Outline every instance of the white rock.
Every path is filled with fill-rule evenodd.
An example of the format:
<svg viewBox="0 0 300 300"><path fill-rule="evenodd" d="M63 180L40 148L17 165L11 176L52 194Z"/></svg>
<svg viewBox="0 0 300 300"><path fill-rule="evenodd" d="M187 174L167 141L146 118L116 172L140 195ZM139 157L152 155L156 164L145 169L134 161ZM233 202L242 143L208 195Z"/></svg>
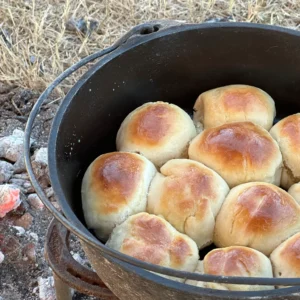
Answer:
<svg viewBox="0 0 300 300"><path fill-rule="evenodd" d="M4 260L4 255L0 250L0 265ZM1 300L1 296L0 299Z"/></svg>
<svg viewBox="0 0 300 300"><path fill-rule="evenodd" d="M55 292L54 283L54 279L51 275L51 277L45 278L39 277L38 280L39 292L39 296L40 300L54 300L56 299Z"/></svg>
<svg viewBox="0 0 300 300"><path fill-rule="evenodd" d="M0 184L7 183L8 181L11 177L13 175L14 169L13 165L5 161L1 161L0 159Z"/></svg>
<svg viewBox="0 0 300 300"><path fill-rule="evenodd" d="M36 233L32 232L30 232L29 235L36 241L38 241L38 235Z"/></svg>
<svg viewBox="0 0 300 300"><path fill-rule="evenodd" d="M48 149L44 147L45 148L41 148L35 152L35 156L34 161L45 166L49 165L48 164Z"/></svg>
<svg viewBox="0 0 300 300"><path fill-rule="evenodd" d="M13 228L17 230L17 235L20 236L24 235L25 233L25 229L23 227L17 226L12 226Z"/></svg>
<svg viewBox="0 0 300 300"><path fill-rule="evenodd" d="M23 130L15 129L12 135L8 136L6 136L0 139L0 158L4 158L12 162L15 162L15 166L14 166L16 171L19 172L25 169L24 159L23 155L24 151L24 147L23 143L24 139L24 134ZM32 145L34 141L35 140L30 139L30 145Z"/></svg>
<svg viewBox="0 0 300 300"><path fill-rule="evenodd" d="M31 207L36 210L42 211L44 209L44 205L42 201L40 199L36 193L35 193L28 195L28 199L27 199Z"/></svg>

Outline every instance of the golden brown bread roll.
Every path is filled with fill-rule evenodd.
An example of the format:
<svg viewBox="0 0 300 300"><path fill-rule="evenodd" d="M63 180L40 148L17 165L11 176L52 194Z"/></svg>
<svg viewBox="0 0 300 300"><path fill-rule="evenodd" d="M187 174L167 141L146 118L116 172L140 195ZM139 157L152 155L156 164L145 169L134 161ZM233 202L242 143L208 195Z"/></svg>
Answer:
<svg viewBox="0 0 300 300"><path fill-rule="evenodd" d="M205 257L203 261L203 266L198 266L198 272L204 274L222 276L256 277L263 277L272 278L273 276L271 261L263 254L256 250L247 247L235 246L231 246L233 247L221 248L210 251ZM188 280L186 283L202 287L225 290L242 291L253 291L274 289L274 286L244 285L220 283L200 282Z"/></svg>
<svg viewBox="0 0 300 300"><path fill-rule="evenodd" d="M115 227L109 239L106 244L107 246L138 259L149 263L185 271L194 271L196 267L199 258L197 244L186 235L180 233L166 221L160 217L146 213L140 213L130 217L123 223ZM177 279L173 278L174 280L185 281L181 279Z"/></svg>
<svg viewBox="0 0 300 300"><path fill-rule="evenodd" d="M281 182L281 186L287 190L291 185L300 181L300 123L300 113L298 113L287 117L283 119L273 126L270 132L274 139L278 142L283 158L283 163L284 167L282 173Z"/></svg>
<svg viewBox="0 0 300 300"><path fill-rule="evenodd" d="M198 162L186 159L175 159L169 161L160 168L161 173L157 173L152 182L149 190L147 210L150 213L163 216L172 225L179 231L186 234L196 242L199 248L203 248L212 242L215 223L215 218L225 198L229 191L229 187L226 183L217 173Z"/></svg>
<svg viewBox="0 0 300 300"><path fill-rule="evenodd" d="M300 204L300 183L296 183L294 184L288 189L288 193L295 199L298 204Z"/></svg>
<svg viewBox="0 0 300 300"><path fill-rule="evenodd" d="M216 223L214 235L214 242L216 246L221 247L234 246L232 245L248 246L268 255L282 242L300 230L300 207L296 201L284 190L274 185L261 182L253 182L240 185L231 190L225 200L216 219Z"/></svg>
<svg viewBox="0 0 300 300"><path fill-rule="evenodd" d="M233 122L238 122L249 121L261 126L267 130L271 129L276 112L274 101L267 93L260 89L249 85L229 85L210 90L203 93L199 96L194 106L194 122L202 124L205 129L214 127Z"/></svg>
<svg viewBox="0 0 300 300"><path fill-rule="evenodd" d="M275 277L289 278L300 277L300 233L297 233L278 246L275 250L271 253L270 258L273 265L274 273Z"/></svg>
<svg viewBox="0 0 300 300"><path fill-rule="evenodd" d="M142 154L159 167L171 159L176 158L187 157L187 150L189 142L196 136L196 130L193 121L185 111L175 105L158 101L160 102L150 102L143 105L134 110L125 118L118 132L116 142L117 146L117 150L122 151L136 152Z"/></svg>
<svg viewBox="0 0 300 300"><path fill-rule="evenodd" d="M121 223L129 216L146 210L148 188L152 179L156 172L155 167L149 160L142 156L134 153L118 152L112 152L100 156L91 163L84 176L82 184L82 203L85 220L89 228L95 230L96 235L101 239L107 239L115 225Z"/></svg>
<svg viewBox="0 0 300 300"><path fill-rule="evenodd" d="M244 183L254 181L263 181L279 185L282 166L282 157L277 143L265 129L250 122L235 122L205 130L192 140L188 151L190 159L198 161L211 168L223 177L230 187Z"/></svg>

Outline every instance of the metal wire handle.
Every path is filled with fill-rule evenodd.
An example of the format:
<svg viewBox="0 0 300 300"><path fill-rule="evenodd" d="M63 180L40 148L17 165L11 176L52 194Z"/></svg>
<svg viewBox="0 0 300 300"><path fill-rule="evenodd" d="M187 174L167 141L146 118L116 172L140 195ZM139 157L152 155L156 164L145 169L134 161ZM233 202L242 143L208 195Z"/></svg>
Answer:
<svg viewBox="0 0 300 300"><path fill-rule="evenodd" d="M35 120L43 103L57 86L65 79L79 69L87 64L112 52L124 44L132 37L139 34L150 33L158 31L157 26L161 28L165 23L165 27L174 26L174 22L168 22L158 21L155 27L153 22L136 26L129 31L115 43L111 46L101 51L95 53L86 57L66 70L54 80L40 96L34 106L30 114L25 128L24 149L25 164L31 182L36 192L44 204L57 220L65 226L70 231L79 237L85 242L91 246L114 258L135 266L149 271L174 277L206 282L255 285L269 285L296 286L300 286L300 278L265 278L257 277L253 278L249 277L218 276L187 272L159 266L145 262L119 252L102 244L95 238L84 234L59 212L48 199L43 189L40 185L34 173L30 157L30 138ZM238 25L243 26L262 27L259 25L238 23ZM285 289L281 289L284 295L290 288ZM222 23L226 26L230 26L229 23ZM249 291L249 294L258 292ZM206 26L213 26L211 23ZM194 25L185 25L189 27ZM269 294L273 293L269 290ZM277 290L277 293L281 290Z"/></svg>

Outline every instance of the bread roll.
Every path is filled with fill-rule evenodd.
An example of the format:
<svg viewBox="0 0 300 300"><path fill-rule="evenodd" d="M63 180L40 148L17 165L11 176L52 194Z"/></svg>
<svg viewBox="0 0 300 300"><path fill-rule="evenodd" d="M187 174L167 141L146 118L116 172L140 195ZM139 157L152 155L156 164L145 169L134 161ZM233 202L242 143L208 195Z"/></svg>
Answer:
<svg viewBox="0 0 300 300"><path fill-rule="evenodd" d="M231 190L225 200L216 219L216 223L214 235L214 242L216 246L221 247L234 246L232 245L248 246L268 255L281 243L295 233L300 230L300 207L296 201L287 192L276 186L271 184L260 182L253 182L240 185Z"/></svg>
<svg viewBox="0 0 300 300"><path fill-rule="evenodd" d="M282 165L282 157L278 145L273 139L269 133L261 127L249 122L236 122L205 130L192 140L188 151L190 159L198 161L213 169L224 178L230 187L233 187L240 184L253 181L262 181L279 185Z"/></svg>
<svg viewBox="0 0 300 300"><path fill-rule="evenodd" d="M300 204L300 183L295 183L297 184L294 184L289 188L288 193L295 199L298 204Z"/></svg>
<svg viewBox="0 0 300 300"><path fill-rule="evenodd" d="M125 254L129 255L137 259L150 263L162 266L180 270L193 272L196 268L199 257L196 243L186 235L180 233L166 221L160 217L146 213L140 213L130 217L123 223L115 227L106 245ZM176 280L183 282L185 280L173 278Z"/></svg>
<svg viewBox="0 0 300 300"><path fill-rule="evenodd" d="M210 251L205 257L203 261L203 267L198 267L203 274L221 276L257 277L263 277L272 278L273 276L271 261L263 254L253 249L245 247L235 246L231 246L233 247L221 248ZM187 281L186 283L202 287L225 290L240 291L254 291L275 289L273 286L247 285L218 283L208 282L198 283L194 281Z"/></svg>
<svg viewBox="0 0 300 300"><path fill-rule="evenodd" d="M187 157L187 150L189 143L196 135L196 130L192 120L187 113L175 105L163 102L149 102L137 108L128 115L123 122L118 132L116 142L118 150L123 151L136 152L142 154L159 167L171 159L176 158Z"/></svg>
<svg viewBox="0 0 300 300"><path fill-rule="evenodd" d="M290 278L300 277L300 233L297 233L278 246L272 253L270 257L271 261L273 265L274 273L275 277Z"/></svg>
<svg viewBox="0 0 300 300"><path fill-rule="evenodd" d="M261 126L267 130L271 129L276 112L274 101L267 93L260 89L252 86L244 85L229 85L210 90L203 93L199 96L194 106L194 122L202 124L205 129L214 127L233 122L238 122L249 121Z"/></svg>
<svg viewBox="0 0 300 300"><path fill-rule="evenodd" d="M152 179L156 172L155 166L148 160L142 156L134 153L117 152L114 152L101 155L92 162L85 173L82 184L82 204L85 220L89 228L94 230L97 236L101 239L107 239L115 225L121 223L129 216L146 210L148 188Z"/></svg>
<svg viewBox="0 0 300 300"><path fill-rule="evenodd" d="M270 133L273 137L278 143L283 157L283 161L284 167L282 173L281 181L281 185L284 189L288 189L291 185L300 181L300 123L300 113L298 113L287 117L283 119L273 126Z"/></svg>
<svg viewBox="0 0 300 300"><path fill-rule="evenodd" d="M213 239L213 232L215 224L215 218L225 198L229 191L229 187L226 183L217 173L198 162L185 159L175 159L171 160L161 167L161 173L157 173L152 182L149 191L147 212L157 215L161 215L179 231L186 234L194 240L200 249L211 243Z"/></svg>

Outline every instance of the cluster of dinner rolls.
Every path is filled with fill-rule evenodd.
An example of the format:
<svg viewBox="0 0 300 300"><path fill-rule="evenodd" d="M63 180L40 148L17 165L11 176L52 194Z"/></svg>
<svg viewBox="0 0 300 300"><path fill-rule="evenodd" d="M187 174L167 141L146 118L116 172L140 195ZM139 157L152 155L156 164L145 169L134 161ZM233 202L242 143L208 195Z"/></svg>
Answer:
<svg viewBox="0 0 300 300"><path fill-rule="evenodd" d="M146 103L129 113L120 126L116 139L116 151L100 155L88 167L82 180L82 205L86 224L107 246L140 260L165 267L211 275L254 277L300 277L300 113L288 116L274 125L276 112L274 100L264 91L256 87L244 85L229 85L204 92L195 101L193 118L177 105L159 101ZM187 284L205 288L238 291L245 290L249 291L270 290L275 286L244 285L188 281ZM205 255L204 259L200 261L199 251L212 243L216 248ZM170 278L184 282L184 279Z"/></svg>

